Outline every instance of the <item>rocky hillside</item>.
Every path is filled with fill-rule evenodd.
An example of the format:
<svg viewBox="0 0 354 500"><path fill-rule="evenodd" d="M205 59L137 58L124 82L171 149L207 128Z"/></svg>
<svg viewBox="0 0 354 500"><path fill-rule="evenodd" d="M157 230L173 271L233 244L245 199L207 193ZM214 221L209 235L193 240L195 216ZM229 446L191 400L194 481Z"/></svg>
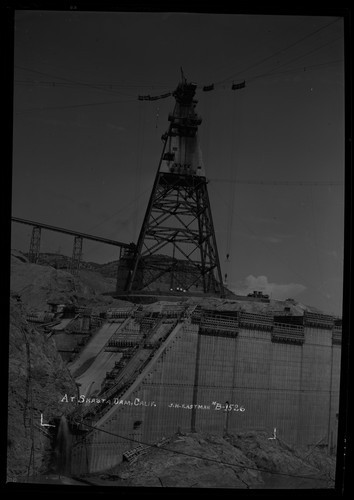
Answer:
<svg viewBox="0 0 354 500"><path fill-rule="evenodd" d="M41 413L44 422L55 426L63 413L72 410L71 404L65 405L60 404L60 400L65 393L76 394L76 386L60 356L57 352L54 341L35 329L24 320L25 311L22 305L12 298L10 304L9 372L8 403L8 458L7 468L8 478L18 480L18 478L27 474L30 468L30 475L42 473L55 465L54 438L56 434L56 427L41 426Z"/></svg>
<svg viewBox="0 0 354 500"><path fill-rule="evenodd" d="M88 269L82 269L80 272L80 278L76 278L68 271L56 268L47 263L43 265L30 263L25 255L13 249L11 257L11 267L10 284L11 294L21 300L25 308L39 311L48 310L48 302L53 302L87 306L100 308L109 307L118 307L121 302L103 294L114 291L115 287L115 279L103 277L101 273Z"/></svg>
<svg viewBox="0 0 354 500"><path fill-rule="evenodd" d="M91 262L81 261L80 266L80 270L94 271L98 273L107 278L111 278L115 280L117 275L118 259L107 263L101 264L95 262ZM41 253L39 257L38 264L42 265L46 265L59 269L69 271L71 262L71 258L67 256L61 254L51 253Z"/></svg>
<svg viewBox="0 0 354 500"><path fill-rule="evenodd" d="M29 263L25 255L14 249L11 256L10 290L11 294L9 345L9 381L8 392L9 396L8 415L8 477L15 479L26 474L30 468L30 475L42 473L54 466L55 451L53 445L57 431L56 427L41 426L41 413L45 423L57 424L64 410L63 405L58 403L65 393L76 394L77 388L56 348L53 338L48 338L46 334L27 322L26 318L29 311L49 311L49 302L87 306L99 312L110 307L117 307L122 302L101 294L114 289L114 280L105 278L100 274L85 268L80 274L80 279L73 277L69 272L49 266ZM67 404L64 409L69 413L71 404Z"/></svg>
<svg viewBox="0 0 354 500"><path fill-rule="evenodd" d="M300 488L325 488L334 487L335 459L317 448L312 450L296 450L279 440L271 440L265 432L246 432L235 435L218 436L202 433L176 434L159 446L151 448L146 454L133 463L125 462L110 471L86 478L94 484L121 486L185 487L192 488L225 488L248 489L283 488L295 489Z"/></svg>

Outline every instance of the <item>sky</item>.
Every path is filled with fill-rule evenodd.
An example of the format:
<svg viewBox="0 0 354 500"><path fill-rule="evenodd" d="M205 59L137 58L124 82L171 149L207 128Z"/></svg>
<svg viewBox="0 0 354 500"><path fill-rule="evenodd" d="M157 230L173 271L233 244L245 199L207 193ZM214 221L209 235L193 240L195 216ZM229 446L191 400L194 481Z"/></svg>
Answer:
<svg viewBox="0 0 354 500"><path fill-rule="evenodd" d="M181 66L187 79L197 84L197 111L203 118L199 134L223 276L227 275L228 288L237 293L245 294L259 289L277 299L292 298L331 314L341 315L343 276L344 198L344 42L343 19L334 16L230 14L140 13L18 10L15 18L12 208L13 216L71 229L125 242L136 242L154 180L162 148L161 136L168 128L167 116L174 106L173 97L149 101L138 100L139 95L159 95L175 90L180 80ZM41 251L71 255L74 238L43 230ZM117 248L84 240L83 259L102 263L118 259ZM28 251L31 233L30 226L12 224L12 248ZM232 90L232 84L244 82L245 88ZM202 87L214 83L214 90L206 93Z"/></svg>

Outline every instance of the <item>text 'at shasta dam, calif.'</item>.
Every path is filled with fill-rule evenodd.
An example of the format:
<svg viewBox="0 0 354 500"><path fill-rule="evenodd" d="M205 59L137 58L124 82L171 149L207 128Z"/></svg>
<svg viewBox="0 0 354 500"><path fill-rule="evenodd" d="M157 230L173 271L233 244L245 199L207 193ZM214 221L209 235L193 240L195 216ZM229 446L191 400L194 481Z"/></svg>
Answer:
<svg viewBox="0 0 354 500"><path fill-rule="evenodd" d="M76 396L68 396L66 393L59 402L63 403L76 402L79 404L106 404L130 406L136 406L155 407L160 406L154 401L146 401L136 398L133 400L126 400L117 398L107 399L96 397L89 398L84 395ZM243 412L247 409L243 406L235 403L222 403L214 401L210 404L193 404L174 402L167 403L167 408L188 409L209 410L238 411Z"/></svg>

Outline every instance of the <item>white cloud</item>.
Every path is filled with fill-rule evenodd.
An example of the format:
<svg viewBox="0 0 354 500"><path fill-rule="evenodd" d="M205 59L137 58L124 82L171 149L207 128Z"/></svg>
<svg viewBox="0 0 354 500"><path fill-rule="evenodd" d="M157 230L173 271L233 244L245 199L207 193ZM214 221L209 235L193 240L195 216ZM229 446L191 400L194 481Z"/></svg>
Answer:
<svg viewBox="0 0 354 500"><path fill-rule="evenodd" d="M283 240L281 238L274 236L267 236L269 237L264 237L264 241L271 243L279 243Z"/></svg>
<svg viewBox="0 0 354 500"><path fill-rule="evenodd" d="M278 233L271 235L267 236L263 236L255 234L250 236L251 238L252 239L265 242L268 243L276 244L284 242L284 240L286 240L294 237L294 235L290 234L283 234Z"/></svg>
<svg viewBox="0 0 354 500"><path fill-rule="evenodd" d="M107 121L106 126L109 128L115 131L121 132L125 131L125 127L120 125L115 124Z"/></svg>
<svg viewBox="0 0 354 500"><path fill-rule="evenodd" d="M294 297L303 292L306 288L304 285L295 283L281 284L269 282L267 276L260 276L256 277L252 275L249 275L242 281L236 284L232 291L237 294L246 295L256 290L268 294L272 299L283 300Z"/></svg>

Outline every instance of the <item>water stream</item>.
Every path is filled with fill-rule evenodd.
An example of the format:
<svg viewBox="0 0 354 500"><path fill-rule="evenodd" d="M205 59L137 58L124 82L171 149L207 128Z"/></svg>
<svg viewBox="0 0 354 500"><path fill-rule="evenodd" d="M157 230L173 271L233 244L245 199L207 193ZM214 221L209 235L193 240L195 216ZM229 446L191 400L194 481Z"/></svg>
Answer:
<svg viewBox="0 0 354 500"><path fill-rule="evenodd" d="M63 415L60 420L58 428L55 450L56 460L56 467L58 475L70 475L71 469L71 448L72 438L67 420L65 416Z"/></svg>

